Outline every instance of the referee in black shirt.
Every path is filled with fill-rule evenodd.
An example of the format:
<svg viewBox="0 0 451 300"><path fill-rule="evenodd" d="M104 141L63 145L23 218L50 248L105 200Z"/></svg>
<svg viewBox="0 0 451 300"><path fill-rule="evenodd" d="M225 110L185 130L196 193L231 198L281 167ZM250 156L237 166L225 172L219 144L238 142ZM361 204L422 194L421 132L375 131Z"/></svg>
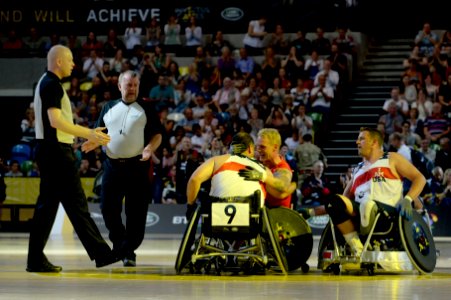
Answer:
<svg viewBox="0 0 451 300"><path fill-rule="evenodd" d="M47 57L47 72L40 78L35 91L34 102L37 146L36 153L36 159L40 172L40 193L37 201L30 233L27 266L26 271L31 272L59 272L63 269L49 262L44 253L44 249L53 225L60 202L62 204L79 238L86 250L91 260L95 260L97 268L119 261L101 235L89 213L87 202L76 165L72 145L75 137L82 137L93 143L104 145L110 141L110 137L101 131L105 128L90 129L74 124L69 97L61 84L61 79L70 76L74 66L73 57L70 49L64 46L56 45L49 50Z"/></svg>

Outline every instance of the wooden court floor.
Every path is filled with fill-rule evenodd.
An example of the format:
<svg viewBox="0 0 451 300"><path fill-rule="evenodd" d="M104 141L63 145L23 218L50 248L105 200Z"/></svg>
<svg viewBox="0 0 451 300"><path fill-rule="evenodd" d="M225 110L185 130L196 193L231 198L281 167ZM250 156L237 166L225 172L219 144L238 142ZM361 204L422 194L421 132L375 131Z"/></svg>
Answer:
<svg viewBox="0 0 451 300"><path fill-rule="evenodd" d="M52 235L46 248L46 253L52 263L64 266L60 274L27 273L25 269L28 239L28 233L0 233L0 299L160 299L269 299L273 300L282 299L419 299L451 299L451 242L437 240L436 245L440 253L435 271L427 275L420 275L416 272L390 273L377 273L373 276L369 276L365 273L336 275L323 273L316 269L316 239L313 252L308 262L311 270L305 274L298 270L286 276L271 271L264 275L247 276L243 275L193 275L188 272L179 275L175 274L174 265L181 237L177 236L146 236L145 240L137 252L137 268L126 268L120 263L98 269L89 259L78 239L70 235Z"/></svg>

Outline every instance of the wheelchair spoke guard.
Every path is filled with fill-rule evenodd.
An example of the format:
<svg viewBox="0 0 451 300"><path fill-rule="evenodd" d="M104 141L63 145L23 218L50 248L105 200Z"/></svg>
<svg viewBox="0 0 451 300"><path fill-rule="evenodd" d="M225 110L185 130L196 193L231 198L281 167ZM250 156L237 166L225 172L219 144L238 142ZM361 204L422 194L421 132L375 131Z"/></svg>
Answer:
<svg viewBox="0 0 451 300"><path fill-rule="evenodd" d="M288 267L288 263L284 252L281 246L281 244L277 234L276 226L273 222L269 216L268 210L265 206L262 210L262 213L264 224L265 225L271 248L270 251L274 257L282 273L287 274Z"/></svg>
<svg viewBox="0 0 451 300"><path fill-rule="evenodd" d="M311 228L302 216L297 212L291 209L283 207L279 207L271 209L268 211L271 222L270 223L274 226L275 236L279 238L280 245L283 250L286 257L288 270L291 271L295 270L302 266L305 266L312 252L313 244L313 238Z"/></svg>
<svg viewBox="0 0 451 300"><path fill-rule="evenodd" d="M196 236L197 228L199 222L200 216L200 207L198 207L194 213L192 217L185 230L181 244L179 248L176 260L175 269L178 275L183 269L187 266L191 259L193 253L192 246L194 244Z"/></svg>
<svg viewBox="0 0 451 300"><path fill-rule="evenodd" d="M414 211L412 217L409 221L399 215L399 224L401 239L404 247L412 263L420 273L430 273L434 270L436 263L436 249L432 234L428 226L425 222L421 215Z"/></svg>

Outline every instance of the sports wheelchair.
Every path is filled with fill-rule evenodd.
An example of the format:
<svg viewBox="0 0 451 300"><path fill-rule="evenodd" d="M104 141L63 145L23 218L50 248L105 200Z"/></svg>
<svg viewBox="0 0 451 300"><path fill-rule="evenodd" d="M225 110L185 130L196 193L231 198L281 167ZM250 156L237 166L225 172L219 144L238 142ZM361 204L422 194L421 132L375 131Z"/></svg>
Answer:
<svg viewBox="0 0 451 300"><path fill-rule="evenodd" d="M410 221L404 218L392 207L377 201L373 201L377 204L372 209L370 225L366 228L361 228L360 238L363 244L363 251L360 258L355 257L338 229L331 220L322 233L318 247L318 269L324 272L332 272L337 275L344 271L355 271L362 272L366 270L372 276L376 270L380 269L391 272L410 271L417 271L421 274L431 273L435 267L437 254L433 237L429 224L429 216L424 208L418 211L414 210Z"/></svg>
<svg viewBox="0 0 451 300"><path fill-rule="evenodd" d="M299 213L287 208L276 208L270 209L260 206L260 190L247 197L217 198L211 197L201 201L201 205L197 208L186 227L176 259L175 268L178 275L185 269L189 269L190 273L209 274L213 269L218 276L223 272L251 274L264 274L269 269L285 274L301 267L303 272L308 272L309 268L306 262L312 252L313 240L311 229L308 224Z"/></svg>

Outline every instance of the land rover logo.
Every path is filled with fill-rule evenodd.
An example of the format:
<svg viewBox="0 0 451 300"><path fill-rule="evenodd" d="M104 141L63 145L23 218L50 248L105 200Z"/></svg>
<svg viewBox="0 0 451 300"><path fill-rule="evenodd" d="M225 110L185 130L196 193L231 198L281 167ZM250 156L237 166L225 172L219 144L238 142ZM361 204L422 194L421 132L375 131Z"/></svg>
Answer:
<svg viewBox="0 0 451 300"><path fill-rule="evenodd" d="M146 223L146 227L148 227L156 225L159 221L159 216L156 214L152 212L148 212L147 214Z"/></svg>
<svg viewBox="0 0 451 300"><path fill-rule="evenodd" d="M240 8L234 7L230 7L225 9L221 12L221 17L222 15L223 19L230 21L235 21L239 20L243 17L244 13Z"/></svg>

